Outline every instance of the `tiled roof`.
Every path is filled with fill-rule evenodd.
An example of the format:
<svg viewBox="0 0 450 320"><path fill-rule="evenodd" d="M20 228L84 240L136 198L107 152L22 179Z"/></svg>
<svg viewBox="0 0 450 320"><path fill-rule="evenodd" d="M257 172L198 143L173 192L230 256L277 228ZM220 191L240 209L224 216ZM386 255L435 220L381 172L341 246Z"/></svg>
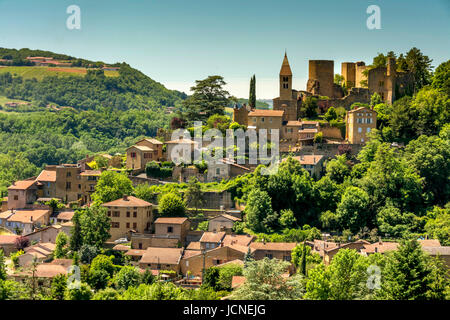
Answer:
<svg viewBox="0 0 450 320"><path fill-rule="evenodd" d="M11 216L14 213L10 210L6 210L8 211L1 212L0 215L0 219L5 219Z"/></svg>
<svg viewBox="0 0 450 320"><path fill-rule="evenodd" d="M100 176L102 172L103 171L97 170L86 170L82 172L81 171L80 176Z"/></svg>
<svg viewBox="0 0 450 320"><path fill-rule="evenodd" d="M371 253L376 253L374 252L383 253L389 251L397 250L397 248L399 245L399 243L393 242L376 242L376 243L364 245L363 249L361 250L362 252Z"/></svg>
<svg viewBox="0 0 450 320"><path fill-rule="evenodd" d="M423 247L440 247L441 245L439 240L435 239L426 239L424 240L418 240L418 241L422 246Z"/></svg>
<svg viewBox="0 0 450 320"><path fill-rule="evenodd" d="M161 145L164 144L160 141L156 139L152 138L146 138L144 139L143 139L137 142L136 144L140 142L145 140L153 144L157 145Z"/></svg>
<svg viewBox="0 0 450 320"><path fill-rule="evenodd" d="M286 53L283 60L282 66L280 70L280 75L291 76L292 76L292 73L288 60Z"/></svg>
<svg viewBox="0 0 450 320"><path fill-rule="evenodd" d="M200 244L201 243L197 241L195 242L190 242L188 246L187 245L186 250L199 250L201 249Z"/></svg>
<svg viewBox="0 0 450 320"><path fill-rule="evenodd" d="M16 239L20 236L14 235L0 235L0 244L14 244Z"/></svg>
<svg viewBox="0 0 450 320"><path fill-rule="evenodd" d="M183 259L188 259L188 258L202 254L201 250L185 250L183 254Z"/></svg>
<svg viewBox="0 0 450 320"><path fill-rule="evenodd" d="M135 148L142 151L146 151L151 152L155 150L147 146L138 145L134 145L131 147L127 149L134 148Z"/></svg>
<svg viewBox="0 0 450 320"><path fill-rule="evenodd" d="M157 218L154 223L157 224L157 223L164 224L182 224L187 220L189 220L185 217L159 217L161 218Z"/></svg>
<svg viewBox="0 0 450 320"><path fill-rule="evenodd" d="M347 112L347 113L351 113L361 111L371 112L376 114L377 113L376 111L369 108L363 107L358 107L358 108L348 111Z"/></svg>
<svg viewBox="0 0 450 320"><path fill-rule="evenodd" d="M288 121L286 125L287 126L302 126L302 122L298 121Z"/></svg>
<svg viewBox="0 0 450 320"><path fill-rule="evenodd" d="M50 170L43 170L37 178L36 180L44 182L56 182L56 171Z"/></svg>
<svg viewBox="0 0 450 320"><path fill-rule="evenodd" d="M102 206L111 207L145 207L152 206L152 204L144 200L137 198L133 196L127 196L107 203L102 204L104 205Z"/></svg>
<svg viewBox="0 0 450 320"><path fill-rule="evenodd" d="M25 190L29 188L36 183L36 180L25 180L21 181L17 181L7 189L12 190Z"/></svg>
<svg viewBox="0 0 450 320"><path fill-rule="evenodd" d="M128 250L125 254L125 255L130 256L138 256L142 257L144 254L146 250L136 249L132 249Z"/></svg>
<svg viewBox="0 0 450 320"><path fill-rule="evenodd" d="M10 222L30 223L38 220L44 216L49 213L49 210L43 210L39 209L35 210L33 209L29 209L31 210L16 210L14 214L6 220Z"/></svg>
<svg viewBox="0 0 450 320"><path fill-rule="evenodd" d="M182 253L183 249L177 248L164 248L148 247L145 251L140 261L138 262L149 264L153 263L162 264L178 264L180 260Z"/></svg>
<svg viewBox="0 0 450 320"><path fill-rule="evenodd" d="M232 279L232 283L231 287L234 289L242 285L246 280L245 276L233 276Z"/></svg>
<svg viewBox="0 0 450 320"><path fill-rule="evenodd" d="M232 245L249 246L251 242L255 239L255 236L245 235L226 235L223 240L222 243L225 245Z"/></svg>
<svg viewBox="0 0 450 320"><path fill-rule="evenodd" d="M260 116L271 117L282 117L284 113L284 111L282 110L268 110L256 109L248 114L249 117L256 117Z"/></svg>
<svg viewBox="0 0 450 320"><path fill-rule="evenodd" d="M292 157L292 158L298 161L303 165L314 165L318 163L324 156L322 155L302 155L304 156L300 156ZM286 158L282 160L285 161Z"/></svg>
<svg viewBox="0 0 450 320"><path fill-rule="evenodd" d="M225 234L225 232L204 232L200 240L200 242L217 243L218 243L224 238Z"/></svg>
<svg viewBox="0 0 450 320"><path fill-rule="evenodd" d="M112 249L118 251L129 251L130 249L130 247L125 245L119 244L115 245Z"/></svg>
<svg viewBox="0 0 450 320"><path fill-rule="evenodd" d="M259 242L254 242L250 244L250 247L255 250L261 250L282 251L290 251L295 248L297 244L296 243L292 243L272 242L265 242L267 243Z"/></svg>
<svg viewBox="0 0 450 320"><path fill-rule="evenodd" d="M57 216L57 219L66 220L71 221L75 213L74 211L62 211L64 212L60 212Z"/></svg>

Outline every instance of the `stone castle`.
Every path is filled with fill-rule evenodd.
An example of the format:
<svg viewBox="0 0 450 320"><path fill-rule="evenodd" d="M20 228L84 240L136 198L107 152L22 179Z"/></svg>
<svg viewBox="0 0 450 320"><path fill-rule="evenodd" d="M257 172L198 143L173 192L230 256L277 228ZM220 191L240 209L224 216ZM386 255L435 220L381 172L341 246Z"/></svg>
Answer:
<svg viewBox="0 0 450 320"><path fill-rule="evenodd" d="M411 87L412 79L410 74L396 71L396 60L388 57L387 66L383 67L370 68L363 62L344 62L341 66L341 72L344 79L343 86L334 83L334 60L309 60L309 78L307 82L306 91L292 89L293 76L286 52L285 54L279 75L279 97L273 98L273 110L284 110L283 121L297 121L301 116L301 106L307 97L317 97L318 113L325 113L329 107L342 107L349 111L353 103L369 103L372 94L378 93L386 103L393 103L397 97L407 94ZM253 111L246 105L234 107L233 120L243 125L248 125L248 113Z"/></svg>

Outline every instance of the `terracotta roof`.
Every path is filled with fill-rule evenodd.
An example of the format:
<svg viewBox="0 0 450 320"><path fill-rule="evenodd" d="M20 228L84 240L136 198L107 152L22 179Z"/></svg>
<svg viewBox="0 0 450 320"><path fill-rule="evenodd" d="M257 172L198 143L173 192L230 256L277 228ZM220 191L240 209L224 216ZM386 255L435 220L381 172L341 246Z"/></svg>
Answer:
<svg viewBox="0 0 450 320"><path fill-rule="evenodd" d="M225 234L225 232L204 232L200 240L200 242L217 243L218 243L224 238Z"/></svg>
<svg viewBox="0 0 450 320"><path fill-rule="evenodd" d="M147 146L134 145L130 147L127 149L135 148L142 151L146 151L151 152L155 150Z"/></svg>
<svg viewBox="0 0 450 320"><path fill-rule="evenodd" d="M185 217L159 217L161 218L157 218L154 223L167 224L182 224L187 220L189 220Z"/></svg>
<svg viewBox="0 0 450 320"><path fill-rule="evenodd" d="M225 164L233 166L247 171L250 171L250 169L244 166L240 165L236 163L235 163L234 159L224 158L223 159L219 159L219 161Z"/></svg>
<svg viewBox="0 0 450 320"><path fill-rule="evenodd" d="M86 170L82 172L81 171L80 176L100 176L102 172L103 171L97 170Z"/></svg>
<svg viewBox="0 0 450 320"><path fill-rule="evenodd" d="M126 198L124 197L121 198L107 203L104 203L103 206L110 207L145 207L152 206L152 204L144 200L137 198L133 196L127 196Z"/></svg>
<svg viewBox="0 0 450 320"><path fill-rule="evenodd" d="M233 276L232 278L232 282L231 287L234 289L242 285L246 280L245 276Z"/></svg>
<svg viewBox="0 0 450 320"><path fill-rule="evenodd" d="M60 274L67 274L67 272L70 266L66 266L65 264L61 265L62 264L48 263L44 263L39 265L36 267L36 277L41 278L52 278Z"/></svg>
<svg viewBox="0 0 450 320"><path fill-rule="evenodd" d="M168 264L177 265L180 261L183 249L177 248L164 248L148 247L145 251L140 261L138 262L149 264L153 263L162 264Z"/></svg>
<svg viewBox="0 0 450 320"><path fill-rule="evenodd" d="M122 245L123 244L119 244L115 245L112 249L118 251L128 251L130 250L130 246Z"/></svg>
<svg viewBox="0 0 450 320"><path fill-rule="evenodd" d="M292 73L287 56L286 52L283 61L282 66L280 70L280 75L291 76L292 76Z"/></svg>
<svg viewBox="0 0 450 320"><path fill-rule="evenodd" d="M25 190L29 188L35 184L36 182L36 180L25 180L21 181L17 181L7 189L10 190Z"/></svg>
<svg viewBox="0 0 450 320"><path fill-rule="evenodd" d="M57 216L57 219L66 220L71 221L75 213L74 211L64 211L60 212Z"/></svg>
<svg viewBox="0 0 450 320"><path fill-rule="evenodd" d="M128 250L125 254L125 255L130 256L135 256L142 257L144 254L146 250L136 249L132 249Z"/></svg>
<svg viewBox="0 0 450 320"><path fill-rule="evenodd" d="M223 217L230 220L235 221L240 221L243 219L227 214L221 214L209 220L213 220L219 217Z"/></svg>
<svg viewBox="0 0 450 320"><path fill-rule="evenodd" d="M15 240L20 236L16 235L0 235L0 244L15 244Z"/></svg>
<svg viewBox="0 0 450 320"><path fill-rule="evenodd" d="M46 182L56 182L56 171L48 170L43 170L37 178L36 180Z"/></svg>
<svg viewBox="0 0 450 320"><path fill-rule="evenodd" d="M227 244L229 245L224 245L222 246L230 248L234 250L242 253L245 254L248 252L249 246L245 245L233 244Z"/></svg>
<svg viewBox="0 0 450 320"><path fill-rule="evenodd" d="M282 117L284 113L284 111L282 110L268 110L256 109L248 114L249 117L256 117L260 116L269 117Z"/></svg>
<svg viewBox="0 0 450 320"><path fill-rule="evenodd" d="M200 246L200 242L198 241L194 241L196 242L190 242L188 246L187 245L186 250L200 250L201 248Z"/></svg>
<svg viewBox="0 0 450 320"><path fill-rule="evenodd" d="M312 125L316 125L316 126L320 123L317 121L304 120L300 122L303 124L301 125L307 124Z"/></svg>
<svg viewBox="0 0 450 320"><path fill-rule="evenodd" d="M302 155L304 156L300 156L292 157L292 158L298 161L303 165L314 165L318 163L324 156L322 155ZM285 161L288 159L286 158L282 160Z"/></svg>
<svg viewBox="0 0 450 320"><path fill-rule="evenodd" d="M10 210L6 210L8 211L1 212L0 215L0 219L5 219L11 216L14 213Z"/></svg>
<svg viewBox="0 0 450 320"><path fill-rule="evenodd" d="M160 141L156 139L152 138L145 138L137 142L136 143L136 144L142 141L144 141L144 140L156 145L160 145L164 144Z"/></svg>
<svg viewBox="0 0 450 320"><path fill-rule="evenodd" d="M267 243L259 242L254 242L250 244L250 247L255 250L261 250L282 251L290 251L296 247L297 243L293 243L273 242L265 242Z"/></svg>
<svg viewBox="0 0 450 320"><path fill-rule="evenodd" d="M222 243L225 245L238 245L247 247L249 246L251 242L253 242L256 237L255 236L245 235L226 235L223 240Z"/></svg>
<svg viewBox="0 0 450 320"><path fill-rule="evenodd" d="M188 259L188 258L202 254L201 250L185 250L183 254L183 259Z"/></svg>
<svg viewBox="0 0 450 320"><path fill-rule="evenodd" d="M232 264L235 264L240 266L244 266L244 262L242 260L236 259L231 261L230 261L220 264L216 265L216 267L220 267Z"/></svg>
<svg viewBox="0 0 450 320"><path fill-rule="evenodd" d="M49 213L49 210L43 209L45 210L35 209L37 210L32 209L28 210L16 210L14 214L6 220L10 222L31 223L38 220L44 216Z"/></svg>
<svg viewBox="0 0 450 320"><path fill-rule="evenodd" d="M374 252L383 253L388 251L392 251L396 250L399 245L399 243L393 242L376 242L376 243L364 245L363 249L361 249L362 252L371 253L376 253Z"/></svg>
<svg viewBox="0 0 450 320"><path fill-rule="evenodd" d="M418 241L422 246L423 247L440 247L441 245L439 240L435 239L426 239L424 240L418 240Z"/></svg>
<svg viewBox="0 0 450 320"><path fill-rule="evenodd" d="M363 107L359 107L357 108L346 112L349 113L350 113L362 111L371 112L377 114L377 112L376 111L369 108Z"/></svg>
<svg viewBox="0 0 450 320"><path fill-rule="evenodd" d="M302 122L298 121L288 121L286 125L287 126L302 126Z"/></svg>

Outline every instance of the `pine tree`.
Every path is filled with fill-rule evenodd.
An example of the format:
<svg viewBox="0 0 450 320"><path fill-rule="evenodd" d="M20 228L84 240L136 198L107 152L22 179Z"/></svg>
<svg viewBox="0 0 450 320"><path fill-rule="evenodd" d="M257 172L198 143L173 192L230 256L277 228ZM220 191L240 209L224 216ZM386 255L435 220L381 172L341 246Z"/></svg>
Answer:
<svg viewBox="0 0 450 320"><path fill-rule="evenodd" d="M247 266L248 262L250 262L254 260L253 254L252 253L250 249L250 247L249 247L245 255L244 256L244 266Z"/></svg>
<svg viewBox="0 0 450 320"><path fill-rule="evenodd" d="M419 300L433 298L441 295L434 292L436 289L432 282L436 281L432 278L442 278L446 276L433 277L432 272L432 260L424 254L419 243L415 240L411 240L402 243L399 247L398 251L394 251L384 271L384 279L380 293L381 297L391 300ZM437 290L442 290L441 285Z"/></svg>

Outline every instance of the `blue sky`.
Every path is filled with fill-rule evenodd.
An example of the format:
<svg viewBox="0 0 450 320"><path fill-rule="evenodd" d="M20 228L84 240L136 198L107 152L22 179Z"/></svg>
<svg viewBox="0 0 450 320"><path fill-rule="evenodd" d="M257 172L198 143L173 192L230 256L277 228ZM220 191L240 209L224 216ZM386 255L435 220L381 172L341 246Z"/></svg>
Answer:
<svg viewBox="0 0 450 320"><path fill-rule="evenodd" d="M304 89L306 85L309 59L327 59L335 61L335 72L340 74L340 63L346 61L364 61L369 64L378 52L405 52L415 45L431 58L434 66L449 59L450 45L450 0L395 0L377 1L355 0L327 1L277 0L189 0L69 0L0 0L0 47L43 49L93 60L100 60L111 63L124 61L172 89L188 91L196 79L202 79L215 73L224 76L230 92L239 97L248 97L249 78L256 73L258 98L272 98L278 95L278 74L286 48L294 77L294 84L297 89ZM66 8L74 3L81 8L81 30L67 30L66 25L67 16ZM370 30L366 27L367 7L374 4L381 8L381 30Z"/></svg>

